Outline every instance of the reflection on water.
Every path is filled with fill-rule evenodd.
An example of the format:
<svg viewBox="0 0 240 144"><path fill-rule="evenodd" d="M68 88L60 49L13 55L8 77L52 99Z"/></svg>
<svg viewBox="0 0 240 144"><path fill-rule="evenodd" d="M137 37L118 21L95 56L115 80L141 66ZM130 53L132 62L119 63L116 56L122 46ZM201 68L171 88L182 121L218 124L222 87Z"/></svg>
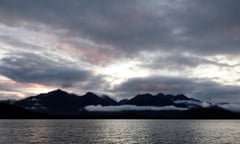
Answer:
<svg viewBox="0 0 240 144"><path fill-rule="evenodd" d="M240 121L224 120L0 120L0 143L3 144L19 143L17 144L34 143L51 143L55 144L68 143L107 143L105 144L118 143L128 144L137 143L154 143L211 143L238 143L240 140Z"/></svg>

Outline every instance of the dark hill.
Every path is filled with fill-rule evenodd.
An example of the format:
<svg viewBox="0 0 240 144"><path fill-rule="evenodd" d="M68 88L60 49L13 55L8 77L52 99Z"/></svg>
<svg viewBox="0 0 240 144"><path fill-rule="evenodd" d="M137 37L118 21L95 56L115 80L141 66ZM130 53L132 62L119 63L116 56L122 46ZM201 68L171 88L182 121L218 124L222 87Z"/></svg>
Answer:
<svg viewBox="0 0 240 144"><path fill-rule="evenodd" d="M110 98L106 99L98 96L93 93L89 92L82 96L79 96L74 94L70 94L64 91L60 90L56 90L45 94L41 94L36 96L29 97L25 99L16 102L15 104L29 110L37 112L42 112L50 114L63 115L74 115L79 113L82 109L84 107L88 105L101 105L106 106L110 105L114 105L117 103L113 100L110 100Z"/></svg>
<svg viewBox="0 0 240 144"><path fill-rule="evenodd" d="M59 89L51 92L30 97L14 102L10 102L15 104L13 105L7 102L0 103L0 118L181 118L185 119L189 118L191 119L198 118L207 118L211 119L216 118L240 118L240 113L232 112L222 108L217 105L212 104L208 102L204 102L193 98L190 98L184 95L165 95L161 93L156 95L148 94L141 94L129 99L119 100L121 101L117 102L113 99L107 96L99 96L93 93L89 92L82 96L77 95L68 93ZM99 105L101 106L94 107L98 110L91 110L84 108L89 105ZM103 111L110 108L114 110L121 109L117 111ZM168 108L163 110L162 107ZM147 107L149 109L143 109ZM158 110L155 110L157 106ZM93 106L89 109L94 108Z"/></svg>
<svg viewBox="0 0 240 144"><path fill-rule="evenodd" d="M38 113L35 113L20 107L18 107L14 105L4 103L0 103L0 118L3 119L8 118L6 119L11 118L39 118L45 116L46 116L46 115Z"/></svg>
<svg viewBox="0 0 240 144"><path fill-rule="evenodd" d="M126 104L141 106L162 106L173 105L182 107L189 106L182 103L175 103L178 102L191 102L200 103L201 101L195 99L189 98L184 95L175 95L177 96L171 95L165 95L161 93L160 93L156 95L146 94L144 94L138 95L133 98L129 100L124 102Z"/></svg>

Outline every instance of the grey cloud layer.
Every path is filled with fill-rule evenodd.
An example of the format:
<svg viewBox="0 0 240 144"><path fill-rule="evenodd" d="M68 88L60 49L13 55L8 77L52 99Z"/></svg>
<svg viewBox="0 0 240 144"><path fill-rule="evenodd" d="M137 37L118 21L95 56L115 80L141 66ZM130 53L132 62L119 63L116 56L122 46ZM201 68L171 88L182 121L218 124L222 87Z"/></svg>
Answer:
<svg viewBox="0 0 240 144"><path fill-rule="evenodd" d="M197 67L201 65L212 65L220 67L229 67L229 68L233 67L237 67L239 64L232 65L225 63L220 62L216 60L210 60L203 57L197 56L188 56L180 54L172 53L171 55L167 54L158 56L155 58L150 59L147 60L138 66L153 69L159 69L176 70L180 70L182 71L186 69L192 69Z"/></svg>
<svg viewBox="0 0 240 144"><path fill-rule="evenodd" d="M233 54L239 51L240 28L239 27L240 22L237 17L240 13L238 6L240 2L237 0L218 0L206 1L208 0L198 1L187 0L179 1L175 0L169 1L164 0L160 1L156 0L147 1L139 0L126 1L104 0L100 2L96 1L82 1L77 0L63 1L65 0L49 1L45 0L41 1L21 0L23 1L7 0L2 0L0 4L1 20L6 23L12 24L14 23L18 25L26 21L33 22L39 22L60 29L65 29L69 31L68 35L72 35L92 40L98 43L107 44L124 51L133 52L144 50L153 50L178 51L182 52L187 51L203 54Z"/></svg>
<svg viewBox="0 0 240 144"><path fill-rule="evenodd" d="M2 59L0 63L0 73L5 76L13 80L20 82L25 82L45 84L48 85L48 84L53 85L60 85L63 87L68 87L75 83L76 82L82 81L86 81L88 78L92 76L90 71L89 71L82 69L78 69L76 68L63 63L54 61L45 57L44 57L30 53L17 53L15 54L11 54L8 56Z"/></svg>

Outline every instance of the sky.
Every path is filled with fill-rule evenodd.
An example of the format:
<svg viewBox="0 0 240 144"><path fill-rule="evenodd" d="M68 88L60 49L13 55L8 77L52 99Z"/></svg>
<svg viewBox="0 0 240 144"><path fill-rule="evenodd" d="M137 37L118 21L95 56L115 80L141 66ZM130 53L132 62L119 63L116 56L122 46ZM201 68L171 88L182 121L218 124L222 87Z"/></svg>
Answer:
<svg viewBox="0 0 240 144"><path fill-rule="evenodd" d="M141 93L147 93L184 94L191 97L214 102L231 102L240 103L240 13L240 0L130 0L66 0L0 0L0 99L18 99L60 88L72 93L83 94L89 91L112 96L117 99L129 98Z"/></svg>

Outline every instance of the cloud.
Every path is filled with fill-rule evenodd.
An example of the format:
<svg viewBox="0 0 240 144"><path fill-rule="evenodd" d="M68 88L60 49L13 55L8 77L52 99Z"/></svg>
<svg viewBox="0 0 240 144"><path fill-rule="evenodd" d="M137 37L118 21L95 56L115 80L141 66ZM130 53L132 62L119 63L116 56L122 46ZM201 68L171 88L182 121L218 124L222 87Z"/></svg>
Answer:
<svg viewBox="0 0 240 144"><path fill-rule="evenodd" d="M194 83L191 79L176 77L158 76L154 76L150 77L134 78L129 79L126 81L115 87L116 92L117 91L135 92L169 92L176 93L174 92L181 93L186 93L186 92L191 90L192 84Z"/></svg>
<svg viewBox="0 0 240 144"><path fill-rule="evenodd" d="M133 54L140 51L149 50L180 51L178 52L186 51L194 53L207 55L212 54L234 54L240 51L238 47L240 35L239 21L236 16L240 11L237 6L240 1L234 0L228 3L224 0L202 1L196 1L186 0L180 1L174 0L170 2L166 0L160 1L145 1L141 0L125 1L116 1L104 0L100 3L96 1L84 1L74 0L66 1L62 0L54 1L50 1L44 0L40 2L27 0L20 1L10 0L3 0L0 5L1 13L1 20L5 23L11 25L32 25L40 23L58 29L65 29L67 35L88 39L99 44L111 45L119 50L129 54L129 52Z"/></svg>
<svg viewBox="0 0 240 144"><path fill-rule="evenodd" d="M35 83L47 85L60 85L63 87L71 87L75 83L88 80L88 78L92 77L93 76L91 72L82 68L76 68L68 64L57 61L32 53L14 53L16 54L11 54L6 57L3 58L0 63L0 73L5 76L15 81L23 83Z"/></svg>
<svg viewBox="0 0 240 144"><path fill-rule="evenodd" d="M224 109L229 110L235 112L240 112L240 105L238 104L218 104L218 106Z"/></svg>
<svg viewBox="0 0 240 144"><path fill-rule="evenodd" d="M204 57L190 55L186 55L179 53L171 53L169 54L159 55L139 65L141 67L143 67L153 69L161 69L174 70L178 70L193 69L197 67L202 65L206 65L222 67L234 67L237 65L231 65L226 63L222 63L218 61L214 60L209 60L208 58Z"/></svg>
<svg viewBox="0 0 240 144"><path fill-rule="evenodd" d="M191 97L200 98L198 99L205 100L209 100L212 102L234 102L239 101L240 92L240 88L239 86L229 85L223 85L212 81L207 79L203 79L187 78L180 77L158 76L152 76L150 77L145 77L128 79L128 80L120 84L114 88L115 92L122 96L133 96L139 93L157 93L161 92L169 94L185 94Z"/></svg>
<svg viewBox="0 0 240 144"><path fill-rule="evenodd" d="M112 106L104 106L98 105L96 106L92 105L88 105L90 106L86 106L84 109L88 111L99 112L114 112L131 111L162 111L173 110L177 110L181 111L188 110L187 108L180 108L173 106L164 106L160 107L152 106L142 106L128 105Z"/></svg>
<svg viewBox="0 0 240 144"><path fill-rule="evenodd" d="M27 96L35 95L36 93L39 89L43 91L47 92L52 89L51 88L47 89L45 86L37 84L27 83L22 83L18 82L5 78L0 77L0 100L3 99L19 99L24 97Z"/></svg>
<svg viewBox="0 0 240 144"><path fill-rule="evenodd" d="M115 0L88 1L82 0L43 0L39 1L25 0L0 0L0 59L0 74L20 83L38 83L44 85L50 85L75 88L79 87L85 90L92 90L97 89L103 91L114 92L118 94L131 96L138 92L157 92L162 91L168 93L185 93L193 96L205 98L213 98L220 101L229 98L239 99L239 90L238 82L234 79L239 79L237 75L239 65L240 21L237 17L240 13L239 0L213 0L209 1L205 0L198 1L186 0L148 0L123 0L119 1ZM115 74L104 75L103 69L118 61L125 62L125 60L136 62L130 73L137 73L143 70L144 75L166 75L164 76L151 76L144 78L133 78L124 67ZM120 77L121 80L130 79L115 87L112 91L108 88L111 82L107 83L104 79L113 80ZM216 76L222 84L212 82ZM223 85L229 78L232 85ZM174 77L168 76L173 73L179 75ZM208 78L211 72L211 79L203 80L201 79ZM202 77L199 73L205 73ZM100 74L96 77L94 73Z"/></svg>
<svg viewBox="0 0 240 144"><path fill-rule="evenodd" d="M22 98L22 93L15 92L11 91L12 92L1 91L0 94L0 101L3 100L9 100L7 99L11 100L15 100L20 98L21 96Z"/></svg>
<svg viewBox="0 0 240 144"><path fill-rule="evenodd" d="M176 104L186 104L192 106L190 105L195 105L205 108L211 107L212 106L211 103L207 102L203 102L188 100L178 100L173 102Z"/></svg>

